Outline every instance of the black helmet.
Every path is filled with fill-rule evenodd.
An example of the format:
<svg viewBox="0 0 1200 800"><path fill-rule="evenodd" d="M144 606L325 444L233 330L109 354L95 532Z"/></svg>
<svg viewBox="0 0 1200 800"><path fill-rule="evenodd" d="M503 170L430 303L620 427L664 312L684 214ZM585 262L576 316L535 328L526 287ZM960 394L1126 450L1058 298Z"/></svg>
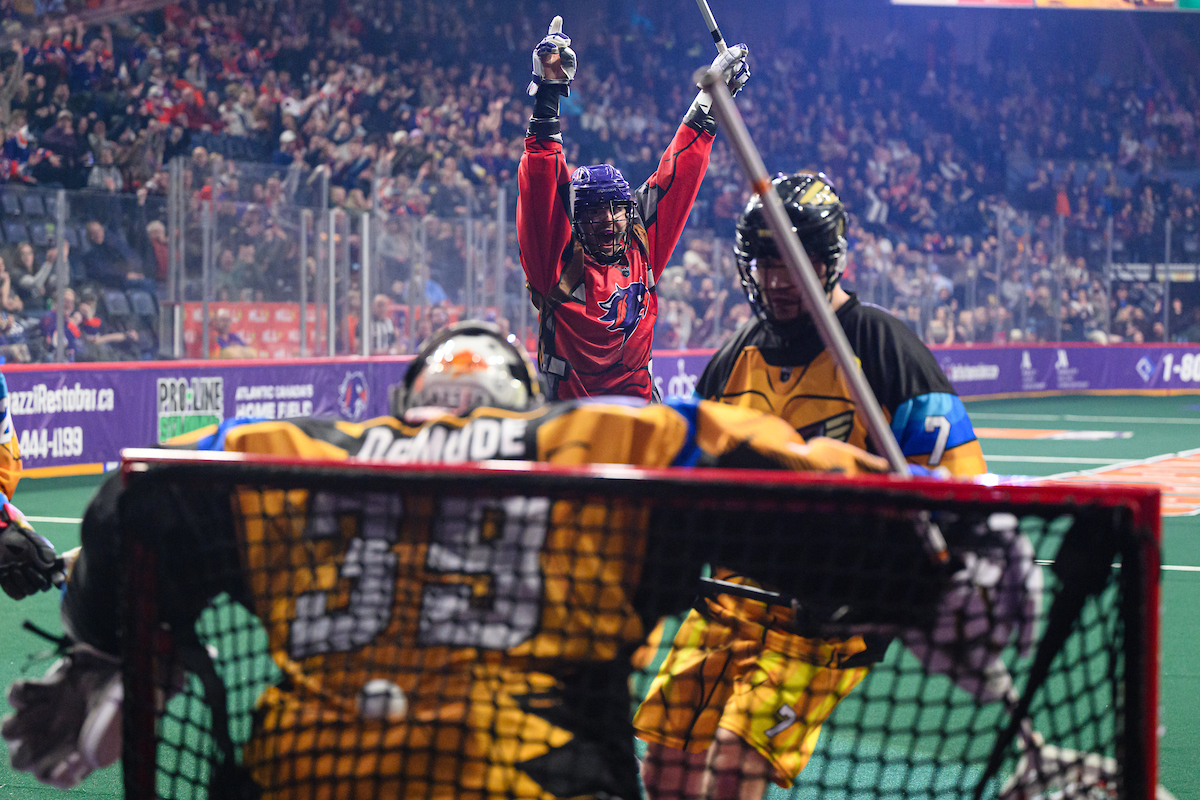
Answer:
<svg viewBox="0 0 1200 800"><path fill-rule="evenodd" d="M812 262L824 264L826 270L824 287L827 297L832 292L845 267L847 221L844 206L825 174L802 171L791 175L778 174L771 183L781 199L799 239ZM737 221L735 255L744 290L750 304L761 318L774 323L769 302L751 268L752 262L763 256L779 256L780 252L765 218L761 197L755 194Z"/></svg>

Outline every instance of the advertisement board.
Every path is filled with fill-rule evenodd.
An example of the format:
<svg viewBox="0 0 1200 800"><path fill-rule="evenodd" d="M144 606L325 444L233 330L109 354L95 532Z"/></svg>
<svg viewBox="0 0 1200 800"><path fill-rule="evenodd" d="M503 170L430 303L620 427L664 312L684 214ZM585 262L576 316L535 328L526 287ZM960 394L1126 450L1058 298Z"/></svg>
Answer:
<svg viewBox="0 0 1200 800"><path fill-rule="evenodd" d="M1200 10L1200 0L891 0L894 5L904 5L979 8L1033 8L1127 10L1161 11Z"/></svg>
<svg viewBox="0 0 1200 800"><path fill-rule="evenodd" d="M201 361L47 365L6 365L4 371L10 390L10 406L26 469L36 474L88 465L83 471L98 471L117 462L121 448L151 446L168 438L236 417L283 419L313 416L359 422L388 412L388 388L401 381L409 357L281 359L266 361ZM1200 348L1186 345L1060 345L947 347L934 350L935 359L963 397L986 397L1105 392L1133 394L1200 393ZM706 350L656 351L652 366L659 395L665 398L691 396L712 353Z"/></svg>
<svg viewBox="0 0 1200 800"><path fill-rule="evenodd" d="M216 316L219 311L228 312L231 321L230 330L237 335L262 358L274 359L296 357L300 354L300 325L298 304L277 302L250 303L240 302L213 302L209 304L209 315ZM184 329L183 336L186 358L203 358L203 303L187 301L184 305ZM308 305L306 333L308 353L315 352L318 341L318 329L324 330L327 308ZM210 334L210 349L216 348L216 332Z"/></svg>
<svg viewBox="0 0 1200 800"><path fill-rule="evenodd" d="M124 447L147 446L231 418L281 419L316 416L359 421L387 413L387 388L401 380L407 360L397 359L319 359L259 362L178 362L174 364L60 365L51 370L5 367L5 374L10 390L10 406L26 470L82 464L112 464Z"/></svg>

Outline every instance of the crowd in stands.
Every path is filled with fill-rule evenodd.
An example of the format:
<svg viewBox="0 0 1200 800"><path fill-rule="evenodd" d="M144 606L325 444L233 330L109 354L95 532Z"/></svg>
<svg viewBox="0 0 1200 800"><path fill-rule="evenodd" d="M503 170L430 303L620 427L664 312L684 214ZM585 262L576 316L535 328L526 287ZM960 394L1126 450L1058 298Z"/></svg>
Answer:
<svg viewBox="0 0 1200 800"><path fill-rule="evenodd" d="M507 321L526 300L511 224L529 102L524 93L530 48L546 25L542 6L491 1L386 0L190 3L88 25L69 15L29 19L15 6L0 6L8 44L0 57L0 116L6 247L0 285L0 355L44 359L54 348L55 241L46 233L51 208L29 212L22 191L62 187L73 192L66 335L75 358L147 357L158 351L154 335L133 307L166 298L168 164L180 159L188 275L199 275L202 203L213 202L213 301L294 301L298 295L300 211L339 208L377 218L375 295L386 298L394 332L379 339L379 351L407 352L419 344L429 319L455 314L469 288L506 296L496 315ZM1016 35L1001 27L976 65L957 63L951 31L935 24L859 48L818 23L786 33L755 30L751 81L737 102L770 167L782 171L818 166L832 178L852 214L847 284L904 319L930 344L1025 341L1165 341L1200 337L1197 297L1176 294L1165 317L1156 281L1112 281L1109 262L1159 263L1168 249L1173 263L1200 262L1200 199L1195 190L1200 93L1192 69L1105 77L1072 15L1064 14ZM670 21L685 0L657 0L636 14L625 4L566 4L580 72L562 105L568 164L615 162L635 185L651 173L691 98L689 74L711 56L703 29L684 32ZM713 347L751 313L742 296L729 245L747 191L731 152L719 135L707 177L672 266L661 284L657 347ZM503 286L465 286L466 248L503 238L507 256ZM470 236L460 220L469 216L481 222ZM351 235L351 262L362 258ZM306 269L316 280L314 249Z"/></svg>

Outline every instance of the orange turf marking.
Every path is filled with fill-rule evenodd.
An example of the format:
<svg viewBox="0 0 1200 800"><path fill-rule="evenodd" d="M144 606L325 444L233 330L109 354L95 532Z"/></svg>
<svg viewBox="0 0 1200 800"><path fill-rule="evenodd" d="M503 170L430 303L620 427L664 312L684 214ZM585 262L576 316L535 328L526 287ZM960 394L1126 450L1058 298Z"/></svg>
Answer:
<svg viewBox="0 0 1200 800"><path fill-rule="evenodd" d="M1158 458L1145 462L1136 462L1050 478L1052 483L1120 483L1159 486L1163 492L1162 509L1164 516L1200 515L1200 451L1187 451L1179 454Z"/></svg>
<svg viewBox="0 0 1200 800"><path fill-rule="evenodd" d="M1064 431L1037 429L986 428L977 427L974 428L977 438L984 439L1042 439Z"/></svg>

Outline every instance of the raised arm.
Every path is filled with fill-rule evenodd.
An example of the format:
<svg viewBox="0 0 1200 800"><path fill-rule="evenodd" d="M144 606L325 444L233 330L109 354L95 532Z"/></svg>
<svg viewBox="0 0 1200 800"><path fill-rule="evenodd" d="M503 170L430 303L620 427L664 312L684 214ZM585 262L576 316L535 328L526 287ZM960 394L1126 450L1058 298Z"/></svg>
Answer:
<svg viewBox="0 0 1200 800"><path fill-rule="evenodd" d="M666 266L681 235L707 168L717 122L710 112L712 98L702 89L693 102L654 174L639 188L635 196L640 216L646 226L651 270L656 281ZM714 60L712 68L721 70L726 76L731 92L736 93L748 80L750 73L746 63L747 48L744 43L729 48Z"/></svg>
<svg viewBox="0 0 1200 800"><path fill-rule="evenodd" d="M576 69L575 55L570 46L570 38L561 32L562 19L556 15L546 36L533 51L533 78L527 92L536 98L518 174L519 188L516 218L521 263L531 286L539 293L547 294L557 280L563 252L571 239L568 184L569 179L563 154L559 112L559 97L567 94Z"/></svg>

